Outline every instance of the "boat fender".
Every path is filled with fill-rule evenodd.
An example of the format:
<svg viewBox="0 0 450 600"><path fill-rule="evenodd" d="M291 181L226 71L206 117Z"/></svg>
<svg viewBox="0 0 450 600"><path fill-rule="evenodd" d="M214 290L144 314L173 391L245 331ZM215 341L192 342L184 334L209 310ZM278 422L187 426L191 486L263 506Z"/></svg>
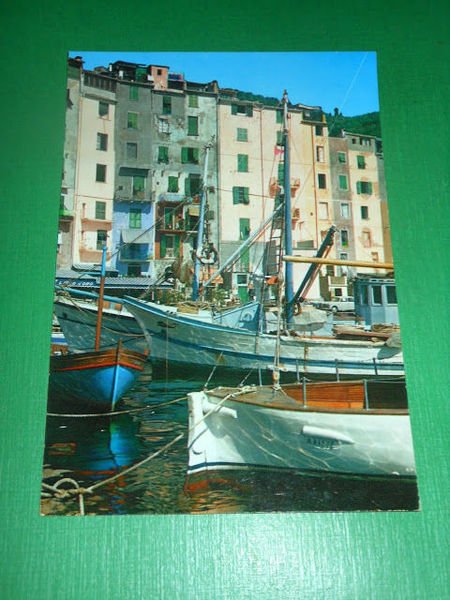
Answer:
<svg viewBox="0 0 450 600"><path fill-rule="evenodd" d="M319 439L327 440L341 444L354 444L354 441L349 437L335 430L322 428L317 426L305 425L302 430L302 434L307 437Z"/></svg>
<svg viewBox="0 0 450 600"><path fill-rule="evenodd" d="M204 415L208 414L219 413L224 416L228 416L233 418L237 418L236 410L224 406L220 406L211 402L204 397L202 404L202 409Z"/></svg>

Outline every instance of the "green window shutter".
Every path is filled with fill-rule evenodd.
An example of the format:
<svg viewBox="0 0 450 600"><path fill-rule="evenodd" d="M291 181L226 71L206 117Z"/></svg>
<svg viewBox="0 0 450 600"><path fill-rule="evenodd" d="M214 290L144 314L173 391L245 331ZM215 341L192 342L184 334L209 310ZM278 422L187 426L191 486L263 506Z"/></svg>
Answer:
<svg viewBox="0 0 450 600"><path fill-rule="evenodd" d="M232 188L233 194L233 204L239 204L239 187L234 187Z"/></svg>
<svg viewBox="0 0 450 600"><path fill-rule="evenodd" d="M189 95L188 98L189 98L188 105L189 107L194 108L198 108L198 96L193 95Z"/></svg>
<svg viewBox="0 0 450 600"><path fill-rule="evenodd" d="M246 218L241 218L239 221L239 239L241 240L247 240L250 234L250 219Z"/></svg>
<svg viewBox="0 0 450 600"><path fill-rule="evenodd" d="M347 190L348 189L347 180L347 176L345 175L339 175L339 189L343 190Z"/></svg>
<svg viewBox="0 0 450 600"><path fill-rule="evenodd" d="M281 131L277 131L276 134L276 144L282 146L284 142L283 136L283 132Z"/></svg>
<svg viewBox="0 0 450 600"><path fill-rule="evenodd" d="M283 123L283 111L281 110L277 110L276 113L276 123L280 124Z"/></svg>
<svg viewBox="0 0 450 600"><path fill-rule="evenodd" d="M181 162L183 163L187 163L189 159L188 156L188 148L184 147L181 150Z"/></svg>
<svg viewBox="0 0 450 600"><path fill-rule="evenodd" d="M237 168L238 172L248 172L248 155L242 154L238 154L237 159Z"/></svg>
<svg viewBox="0 0 450 600"><path fill-rule="evenodd" d="M176 257L180 256L179 255L180 249L180 236L178 235L175 236L174 245L174 252Z"/></svg>
<svg viewBox="0 0 450 600"><path fill-rule="evenodd" d="M198 135L198 118L194 116L188 116L188 135Z"/></svg>
<svg viewBox="0 0 450 600"><path fill-rule="evenodd" d="M360 169L365 169L365 157L361 155L358 155L357 158L357 167Z"/></svg>
<svg viewBox="0 0 450 600"><path fill-rule="evenodd" d="M163 258L165 257L166 253L166 239L164 235L161 235L160 244L160 257Z"/></svg>
<svg viewBox="0 0 450 600"><path fill-rule="evenodd" d="M178 192L179 188L178 187L178 178L175 176L169 176L168 179L168 192L174 193Z"/></svg>
<svg viewBox="0 0 450 600"><path fill-rule="evenodd" d="M163 99L162 113L165 114L171 114L172 110L172 100L170 96L164 96Z"/></svg>
<svg viewBox="0 0 450 600"><path fill-rule="evenodd" d="M130 87L129 85L129 99L132 100L138 100L139 98L139 88L136 86L131 85Z"/></svg>
<svg viewBox="0 0 450 600"><path fill-rule="evenodd" d="M253 107L251 105L247 105L246 108L246 115L250 117L254 116L253 115Z"/></svg>
<svg viewBox="0 0 450 600"><path fill-rule="evenodd" d="M243 203L245 204L249 204L249 188L247 187L241 188L243 191Z"/></svg>
<svg viewBox="0 0 450 600"><path fill-rule="evenodd" d="M284 162L279 162L278 167L278 181L280 185L283 185L284 183Z"/></svg>
<svg viewBox="0 0 450 600"><path fill-rule="evenodd" d="M127 127L130 129L137 129L138 127L138 113L128 112L127 119Z"/></svg>
<svg viewBox="0 0 450 600"><path fill-rule="evenodd" d="M106 202L96 201L95 210L95 218L100 220L104 220L106 217Z"/></svg>
<svg viewBox="0 0 450 600"><path fill-rule="evenodd" d="M244 142L248 141L248 130L244 128L237 128L237 141L244 141Z"/></svg>
<svg viewBox="0 0 450 600"><path fill-rule="evenodd" d="M191 194L191 181L188 175L185 180L185 194L186 196L190 196Z"/></svg>
<svg viewBox="0 0 450 600"><path fill-rule="evenodd" d="M371 195L372 193L372 184L373 183L369 182L367 184L367 194Z"/></svg>
<svg viewBox="0 0 450 600"><path fill-rule="evenodd" d="M158 149L158 162L163 163L168 163L169 161L168 148L167 146L160 146Z"/></svg>
<svg viewBox="0 0 450 600"><path fill-rule="evenodd" d="M236 115L238 112L238 106L234 104L232 104L231 107L231 113L232 115Z"/></svg>
<svg viewBox="0 0 450 600"><path fill-rule="evenodd" d="M362 184L361 186L362 182L361 181L357 181L356 187L357 189L357 194L361 194L362 192Z"/></svg>
<svg viewBox="0 0 450 600"><path fill-rule="evenodd" d="M198 148L194 148L193 151L193 161L196 163L200 162L199 161L199 150Z"/></svg>
<svg viewBox="0 0 450 600"><path fill-rule="evenodd" d="M346 154L343 152L338 152L338 162L341 163L345 164L346 162Z"/></svg>

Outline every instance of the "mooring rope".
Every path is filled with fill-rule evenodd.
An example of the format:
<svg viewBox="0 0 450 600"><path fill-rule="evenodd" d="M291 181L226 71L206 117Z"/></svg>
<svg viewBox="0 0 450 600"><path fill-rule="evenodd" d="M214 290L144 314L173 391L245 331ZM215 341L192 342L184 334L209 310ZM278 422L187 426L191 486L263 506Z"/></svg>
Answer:
<svg viewBox="0 0 450 600"><path fill-rule="evenodd" d="M111 416L115 416L124 414L128 414L136 412L142 412L151 409L155 409L177 403L187 399L187 396L182 396L182 397L163 403L159 403L156 405L149 405L142 407L137 408L118 411L97 413L87 413L83 414L79 413L72 414L64 413L47 413L47 416L52 417L80 418L100 417Z"/></svg>

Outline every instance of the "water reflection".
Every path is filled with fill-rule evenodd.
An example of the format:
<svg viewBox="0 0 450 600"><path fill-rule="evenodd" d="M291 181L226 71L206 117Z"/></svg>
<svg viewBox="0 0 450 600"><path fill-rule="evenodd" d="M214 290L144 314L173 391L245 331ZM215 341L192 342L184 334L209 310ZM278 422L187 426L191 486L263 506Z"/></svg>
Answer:
<svg viewBox="0 0 450 600"><path fill-rule="evenodd" d="M414 481L382 481L371 479L348 479L328 476L313 477L294 472L236 470L186 477L187 454L187 405L185 399L187 392L201 389L208 376L197 372L173 373L170 381L166 380L164 369L152 375L150 364L130 393L123 401L122 408L139 412L109 417L83 418L48 417L47 422L45 457L47 483L54 483L64 471L85 487L107 479L159 451L181 434L182 438L148 462L102 487L85 498L86 514L131 514L216 513L294 511L399 510L414 510L418 507L417 489ZM77 499L65 500L45 499L42 504L42 514L77 514ZM209 386L236 384L236 377L215 373ZM255 373L251 375L256 383L259 375Z"/></svg>

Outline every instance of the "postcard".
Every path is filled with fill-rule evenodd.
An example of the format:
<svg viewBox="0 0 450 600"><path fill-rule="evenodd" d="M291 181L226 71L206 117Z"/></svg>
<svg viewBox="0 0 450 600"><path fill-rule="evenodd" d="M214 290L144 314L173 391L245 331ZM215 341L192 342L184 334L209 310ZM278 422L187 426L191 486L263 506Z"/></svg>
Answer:
<svg viewBox="0 0 450 600"><path fill-rule="evenodd" d="M64 154L59 214L47 415L41 502L41 515L194 514L305 511L359 511L418 510L419 506L388 211L389 191L385 179L375 52L267 53L133 53L73 51L68 54Z"/></svg>

